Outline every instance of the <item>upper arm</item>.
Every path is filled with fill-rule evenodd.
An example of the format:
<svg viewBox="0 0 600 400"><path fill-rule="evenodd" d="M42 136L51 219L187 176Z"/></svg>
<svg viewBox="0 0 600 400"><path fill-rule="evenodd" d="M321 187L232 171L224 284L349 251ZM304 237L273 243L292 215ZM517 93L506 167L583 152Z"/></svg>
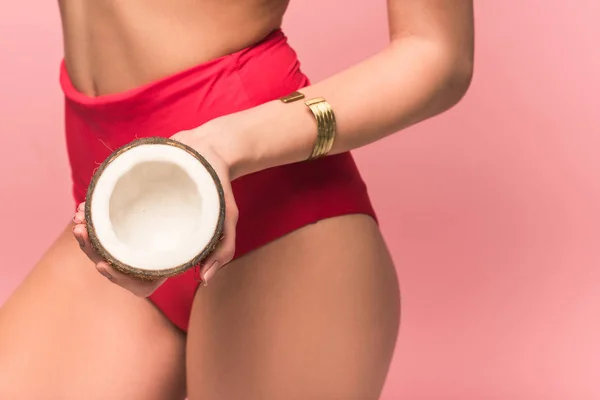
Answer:
<svg viewBox="0 0 600 400"><path fill-rule="evenodd" d="M433 42L451 48L453 52L465 52L468 57L472 58L474 43L474 29L473 0L387 0L390 34L392 41L407 37L415 37Z"/></svg>

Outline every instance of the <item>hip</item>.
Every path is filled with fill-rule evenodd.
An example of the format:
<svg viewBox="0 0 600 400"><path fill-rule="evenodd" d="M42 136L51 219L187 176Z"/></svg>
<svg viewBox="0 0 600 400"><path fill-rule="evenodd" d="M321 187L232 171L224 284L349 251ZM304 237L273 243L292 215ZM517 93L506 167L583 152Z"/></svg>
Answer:
<svg viewBox="0 0 600 400"><path fill-rule="evenodd" d="M72 175L73 196L76 204L83 201L94 171L114 150L138 138L151 136L170 137L178 132L195 128L214 118L241 111L278 98L310 84L308 77L302 72L298 58L283 32L277 29L257 44L226 56L221 57L127 91L94 97L87 96L74 88L63 63L61 67L60 82L65 95L65 120L67 147ZM292 229L291 225L298 226L332 216L359 212L374 215L366 188L351 153L343 153L308 162L286 165L247 175L231 183L240 212L239 230L242 236L249 238L238 244L239 253L243 253L264 243L269 238L277 237ZM259 224L266 233L258 236L252 234Z"/></svg>

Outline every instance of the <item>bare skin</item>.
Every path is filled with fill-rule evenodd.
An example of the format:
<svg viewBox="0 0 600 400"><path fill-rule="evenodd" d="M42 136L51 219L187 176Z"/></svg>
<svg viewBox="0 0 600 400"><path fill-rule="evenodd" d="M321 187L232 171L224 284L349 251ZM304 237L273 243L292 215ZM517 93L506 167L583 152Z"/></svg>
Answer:
<svg viewBox="0 0 600 400"><path fill-rule="evenodd" d="M188 387L191 393L202 393L201 398L206 400L239 399L257 400L268 399L331 399L350 400L377 399L384 383L398 333L399 317L399 297L397 279L391 259L376 225L372 218L362 215L351 215L324 220L299 230L227 266L216 275L205 290L200 290L194 301L194 312L188 338Z"/></svg>
<svg viewBox="0 0 600 400"><path fill-rule="evenodd" d="M59 0L63 29L65 60L70 78L79 91L91 96L120 92L140 85L169 74L244 48L258 41L280 25L288 4L288 0L175 0L167 2L163 0L109 0L93 1Z"/></svg>
<svg viewBox="0 0 600 400"><path fill-rule="evenodd" d="M150 400L183 399L185 395L185 336L175 328L146 300L116 286L96 272L93 265L81 251L73 236L69 225L0 310L0 398L16 400L74 400L79 399L102 400L146 399Z"/></svg>
<svg viewBox="0 0 600 400"><path fill-rule="evenodd" d="M112 282L97 274L106 270L85 245L85 255L75 239L86 241L83 216L75 215L76 225L70 224L0 311L0 399L49 400L94 399L129 400L197 399L325 400L377 399L384 384L398 334L399 318L399 291L394 266L375 221L362 214L327 219L298 230L225 265L195 296L188 335L182 334L144 298L154 288L120 277ZM255 43L280 25L287 6L287 0L173 0L89 1L59 0L64 30L65 63L75 87L88 97L121 92ZM338 136L333 153L353 149L434 115L454 105L467 89L472 66L472 5L470 0L388 0L392 45L386 51L347 72L306 89L307 97L325 95L339 115ZM283 108L273 101L241 116L209 125L202 134L189 131L178 136L208 152L225 174L247 173L304 159L314 141L314 122L294 106ZM264 144L263 159L249 163L248 151L226 153L235 146L219 144L210 131L253 126L255 131L238 129L239 149L253 148L253 142ZM293 139L283 143L264 139L275 136L272 129L285 129ZM232 253L231 243L217 252L223 265ZM391 99L389 107L379 107L376 101L363 101L366 97ZM227 221L234 235L235 221ZM236 208L232 198L228 211Z"/></svg>
<svg viewBox="0 0 600 400"><path fill-rule="evenodd" d="M187 338L175 328L148 302L113 284L97 273L76 242L69 226L0 311L0 398L19 400L89 399L140 400L184 399L186 392L190 399L376 399L384 383L396 340L399 321L399 294L394 267L374 221L362 214L325 220L297 231L230 263L196 296Z"/></svg>

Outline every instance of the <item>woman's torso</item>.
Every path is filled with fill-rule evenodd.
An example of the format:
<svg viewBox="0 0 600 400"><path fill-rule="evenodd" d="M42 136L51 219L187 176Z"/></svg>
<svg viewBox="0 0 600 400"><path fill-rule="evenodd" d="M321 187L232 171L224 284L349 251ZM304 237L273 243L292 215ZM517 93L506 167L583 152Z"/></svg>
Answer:
<svg viewBox="0 0 600 400"><path fill-rule="evenodd" d="M79 91L89 96L96 96L124 91L197 64L237 51L259 41L270 32L279 27L288 4L287 0L90 0L59 0L64 38L65 64L74 85Z"/></svg>

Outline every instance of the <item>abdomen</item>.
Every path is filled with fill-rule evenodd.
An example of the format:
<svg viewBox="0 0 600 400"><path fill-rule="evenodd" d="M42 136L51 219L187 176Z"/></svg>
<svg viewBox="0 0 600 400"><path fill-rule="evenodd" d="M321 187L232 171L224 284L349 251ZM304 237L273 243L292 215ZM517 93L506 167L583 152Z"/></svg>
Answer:
<svg viewBox="0 0 600 400"><path fill-rule="evenodd" d="M287 6L287 0L86 0L59 0L64 36L65 63L74 84L79 91L90 96L109 94L127 90L192 66L236 51L255 43L279 26Z"/></svg>

